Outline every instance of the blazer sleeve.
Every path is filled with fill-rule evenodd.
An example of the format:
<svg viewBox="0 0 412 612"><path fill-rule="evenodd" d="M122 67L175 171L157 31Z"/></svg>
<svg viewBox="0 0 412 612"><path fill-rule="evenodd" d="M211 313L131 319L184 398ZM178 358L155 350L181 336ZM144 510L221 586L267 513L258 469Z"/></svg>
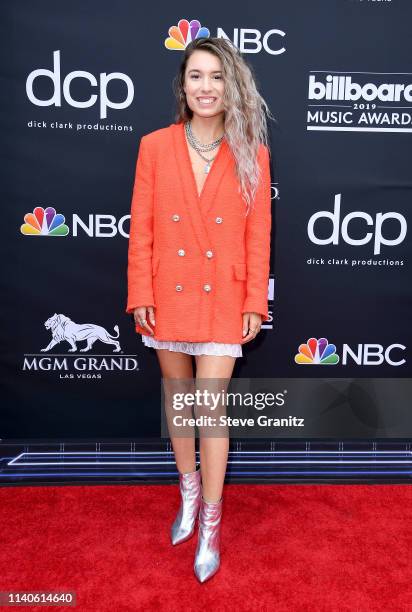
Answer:
<svg viewBox="0 0 412 612"><path fill-rule="evenodd" d="M126 313L132 313L137 306L155 306L153 294L152 277L153 215L153 200L154 168L147 142L146 136L143 136L140 141L135 173L133 192L131 206L130 231L128 249L127 281L128 297L127 295Z"/></svg>
<svg viewBox="0 0 412 612"><path fill-rule="evenodd" d="M260 180L252 208L247 217L245 236L247 275L247 292L243 307L242 314L248 312L255 312L262 315L262 322L269 319L268 310L268 288L270 261L271 235L271 180L268 148L262 143L258 158L261 172Z"/></svg>

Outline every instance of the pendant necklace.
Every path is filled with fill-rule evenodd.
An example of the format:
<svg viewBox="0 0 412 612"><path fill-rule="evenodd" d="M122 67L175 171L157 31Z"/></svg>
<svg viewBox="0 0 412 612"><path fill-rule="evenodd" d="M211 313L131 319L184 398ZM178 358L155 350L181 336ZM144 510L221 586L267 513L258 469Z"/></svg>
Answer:
<svg viewBox="0 0 412 612"><path fill-rule="evenodd" d="M203 156L202 153L203 152L214 150L222 141L224 137L224 134L219 138L208 144L203 144L198 141L194 135L191 128L191 122L189 121L185 123L185 130L187 138L189 143L197 152L203 160L207 162L204 167L204 171L207 175L210 170L212 162L215 160L216 154L213 158L209 159Z"/></svg>

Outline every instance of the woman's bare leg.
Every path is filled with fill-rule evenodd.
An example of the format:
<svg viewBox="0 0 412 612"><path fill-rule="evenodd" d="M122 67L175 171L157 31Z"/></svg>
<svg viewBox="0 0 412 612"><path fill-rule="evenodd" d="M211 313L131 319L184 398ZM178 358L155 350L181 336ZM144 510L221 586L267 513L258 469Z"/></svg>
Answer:
<svg viewBox="0 0 412 612"><path fill-rule="evenodd" d="M214 502L219 501L222 495L223 486L227 465L229 445L229 437L210 437L200 435L200 458L202 478L203 494L204 499L209 502ZM235 357L224 356L200 355L195 357L196 361L196 379L204 379L208 378L217 379L224 379L219 385L219 389L223 389L226 391L231 378L236 359ZM216 385L211 384L212 388ZM201 385L203 389L205 385Z"/></svg>
<svg viewBox="0 0 412 612"><path fill-rule="evenodd" d="M156 351L165 385L165 400L166 404L170 399L167 394L167 379L171 378L176 379L182 379L183 386L186 393L192 389L186 388L186 384L193 380L193 367L192 356L184 353L172 351L165 349L155 349ZM182 473L194 472L196 468L195 441L195 431L193 427L189 433L184 437L170 436L175 457L177 469ZM178 383L173 381L171 388L175 391L178 387ZM168 418L168 423L172 412L166 407L166 414ZM169 431L174 429L169 425ZM185 432L190 430L186 427Z"/></svg>

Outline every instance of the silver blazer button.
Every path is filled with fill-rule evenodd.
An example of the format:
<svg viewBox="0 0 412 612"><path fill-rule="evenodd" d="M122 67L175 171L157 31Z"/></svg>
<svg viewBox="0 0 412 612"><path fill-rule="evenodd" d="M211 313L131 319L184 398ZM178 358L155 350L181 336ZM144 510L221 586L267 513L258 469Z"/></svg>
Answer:
<svg viewBox="0 0 412 612"><path fill-rule="evenodd" d="M173 221L178 221L180 220L180 216L178 214L174 214L172 217Z"/></svg>
<svg viewBox="0 0 412 612"><path fill-rule="evenodd" d="M175 286L176 291L181 291L183 290L183 286L179 284L177 286L176 284L176 288Z"/></svg>
<svg viewBox="0 0 412 612"><path fill-rule="evenodd" d="M209 284L205 284L203 287L203 289L207 292L211 291L211 286Z"/></svg>
<svg viewBox="0 0 412 612"><path fill-rule="evenodd" d="M184 249L179 249L178 251L178 255L180 256L184 256L185 254L185 253Z"/></svg>
<svg viewBox="0 0 412 612"><path fill-rule="evenodd" d="M221 224L223 220L222 217L216 217L215 222L220 224L220 222Z"/></svg>
<svg viewBox="0 0 412 612"><path fill-rule="evenodd" d="M210 258L213 256L213 252L211 250L207 250L209 251L206 251L206 255L209 259Z"/></svg>

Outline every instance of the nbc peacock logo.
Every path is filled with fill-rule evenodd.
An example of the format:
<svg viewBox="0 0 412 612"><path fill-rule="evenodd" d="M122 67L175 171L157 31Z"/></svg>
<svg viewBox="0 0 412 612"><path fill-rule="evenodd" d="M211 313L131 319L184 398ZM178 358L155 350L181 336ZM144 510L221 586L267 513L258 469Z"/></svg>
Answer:
<svg viewBox="0 0 412 612"><path fill-rule="evenodd" d="M27 213L24 217L25 223L21 225L20 230L23 235L40 236L66 236L69 232L69 228L65 223L65 216L57 212L53 207L48 207L45 209L42 207L35 207L32 213Z"/></svg>
<svg viewBox="0 0 412 612"><path fill-rule="evenodd" d="M333 344L329 344L327 338L309 338L306 344L301 344L298 349L299 353L295 355L294 359L297 364L304 365L311 365L315 364L326 365L336 365L340 359L336 352L336 346Z"/></svg>
<svg viewBox="0 0 412 612"><path fill-rule="evenodd" d="M169 37L165 39L164 43L166 48L169 50L184 50L189 43L194 40L201 37L209 37L210 33L209 29L201 26L200 22L197 20L193 20L189 21L185 19L181 19L176 26L171 26L168 31Z"/></svg>

